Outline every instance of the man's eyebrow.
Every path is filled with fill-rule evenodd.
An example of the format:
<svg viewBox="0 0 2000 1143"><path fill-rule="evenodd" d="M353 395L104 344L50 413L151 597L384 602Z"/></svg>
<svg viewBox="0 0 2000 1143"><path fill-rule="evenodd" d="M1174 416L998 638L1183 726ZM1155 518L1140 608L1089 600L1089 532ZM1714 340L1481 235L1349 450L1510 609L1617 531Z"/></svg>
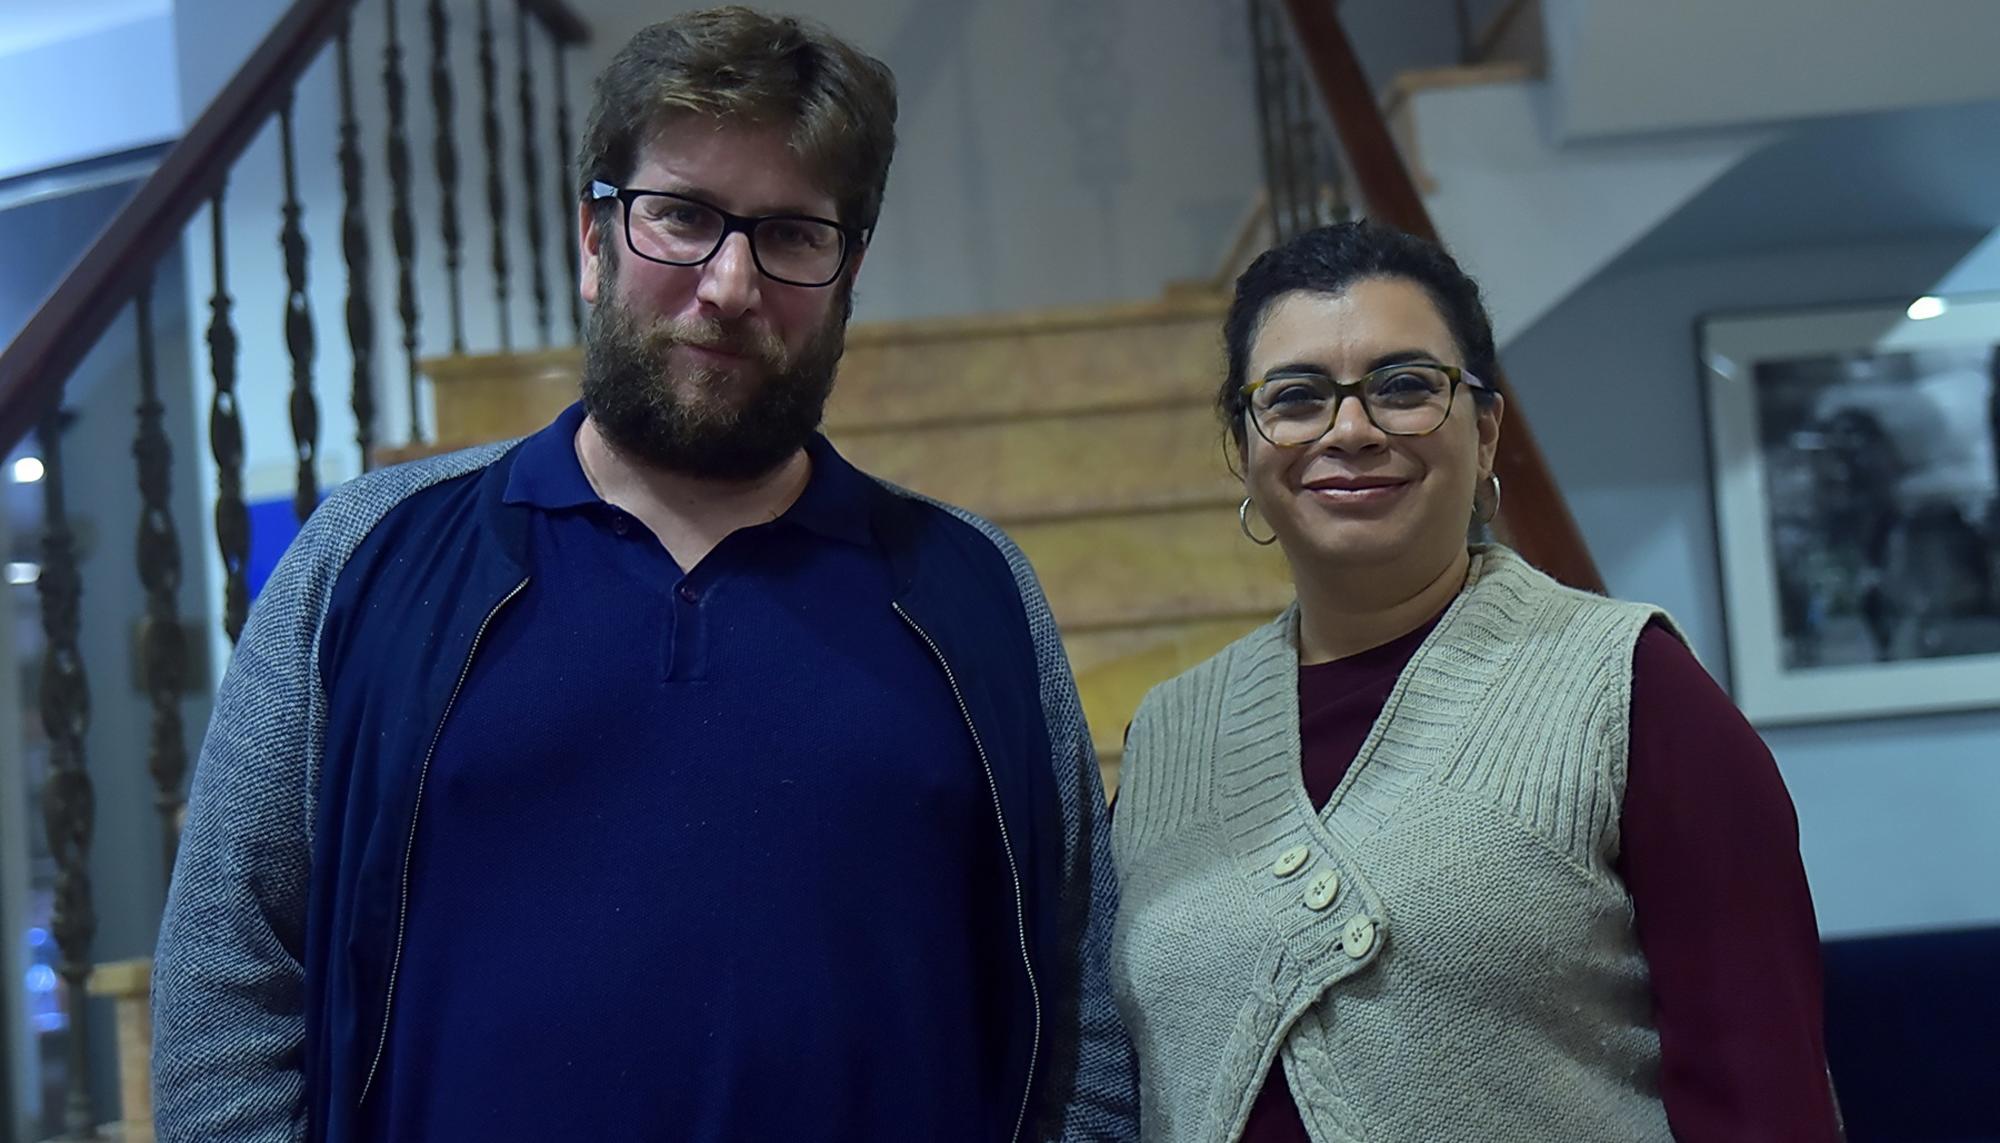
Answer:
<svg viewBox="0 0 2000 1143"><path fill-rule="evenodd" d="M815 207L796 203L767 204L754 210L744 211L722 205L720 196L703 187L674 179L664 179L654 184L635 188L640 190L664 192L695 200L712 207L748 217L797 216L820 218L829 216Z"/></svg>

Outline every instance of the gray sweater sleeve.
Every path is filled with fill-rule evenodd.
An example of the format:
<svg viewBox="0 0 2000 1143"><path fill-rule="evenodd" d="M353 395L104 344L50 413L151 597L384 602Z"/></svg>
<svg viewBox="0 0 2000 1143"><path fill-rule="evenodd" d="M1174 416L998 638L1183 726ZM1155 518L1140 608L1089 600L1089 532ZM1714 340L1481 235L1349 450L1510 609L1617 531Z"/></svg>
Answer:
<svg viewBox="0 0 2000 1143"><path fill-rule="evenodd" d="M307 1136L302 1076L304 940L314 774L324 732L325 702L316 677L314 654L331 573L315 556L320 528L310 524L262 590L222 683L195 770L182 839L160 932L153 973L153 1079L157 1136L164 1143L286 1143Z"/></svg>
<svg viewBox="0 0 2000 1143"><path fill-rule="evenodd" d="M1102 778L1069 663L1047 599L1025 555L995 525L960 510L949 509L985 533L1005 555L1020 590L1036 651L1042 707L1048 727L1063 834L1062 886L1057 963L1042 984L1045 1015L1042 1093L1029 1138L1071 1143L1138 1140L1137 1064L1110 988L1109 949L1119 898L1110 846L1112 833Z"/></svg>
<svg viewBox="0 0 2000 1143"><path fill-rule="evenodd" d="M289 1143L308 1134L303 1072L305 927L315 801L328 710L316 656L334 582L358 545L390 509L418 490L483 467L511 446L510 441L383 470L336 489L307 522L260 593L219 690L191 786L187 816L154 960L152 1073L157 1136L161 1143Z"/></svg>

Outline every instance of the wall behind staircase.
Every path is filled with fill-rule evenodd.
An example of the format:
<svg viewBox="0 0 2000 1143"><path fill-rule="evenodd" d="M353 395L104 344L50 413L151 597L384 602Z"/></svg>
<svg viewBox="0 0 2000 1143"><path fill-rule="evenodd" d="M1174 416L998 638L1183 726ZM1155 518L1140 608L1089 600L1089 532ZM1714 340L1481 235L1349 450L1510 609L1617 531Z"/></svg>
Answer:
<svg viewBox="0 0 2000 1143"><path fill-rule="evenodd" d="M1615 268L1580 290L1511 345L1502 356L1614 595L1662 604L1683 624L1704 664L1726 682L1727 665L1695 341L1696 322L1705 313L2000 289L2000 231L1802 248ZM1802 848L1823 932L1838 935L2000 922L2000 829L2000 710L1855 721L1765 731L1798 808Z"/></svg>

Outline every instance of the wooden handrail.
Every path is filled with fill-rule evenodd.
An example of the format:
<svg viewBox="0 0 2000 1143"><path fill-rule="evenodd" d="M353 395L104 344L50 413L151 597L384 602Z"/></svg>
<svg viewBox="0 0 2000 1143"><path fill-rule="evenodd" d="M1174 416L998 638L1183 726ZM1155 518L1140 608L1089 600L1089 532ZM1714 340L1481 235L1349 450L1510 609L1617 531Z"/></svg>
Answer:
<svg viewBox="0 0 2000 1143"><path fill-rule="evenodd" d="M1372 219L1434 243L1441 240L1412 176L1397 147L1331 0L1284 0L1299 46L1349 161L1349 166ZM1503 374L1491 379L1507 401L1509 412L1494 465L1505 493L1499 526L1510 543L1549 575L1575 587L1603 593L1604 581L1534 438L1521 403Z"/></svg>
<svg viewBox="0 0 2000 1143"><path fill-rule="evenodd" d="M0 351L0 453L13 449L60 396L72 372L147 279L152 268L181 237L184 227L226 182L230 169L297 86L298 79L335 35L357 0L296 0L240 69L28 321L14 341ZM562 0L518 0L564 44L582 43L588 39L588 28Z"/></svg>

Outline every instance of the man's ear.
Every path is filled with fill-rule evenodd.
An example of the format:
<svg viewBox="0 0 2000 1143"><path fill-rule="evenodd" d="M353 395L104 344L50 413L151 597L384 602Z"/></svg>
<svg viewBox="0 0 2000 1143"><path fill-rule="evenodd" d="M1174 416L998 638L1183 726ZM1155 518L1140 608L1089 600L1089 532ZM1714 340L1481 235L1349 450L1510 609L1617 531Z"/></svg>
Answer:
<svg viewBox="0 0 2000 1143"><path fill-rule="evenodd" d="M601 261L610 254L604 249L605 231L598 224L600 213L594 202L579 202L579 222L578 239L580 254L580 277L577 287L583 300L592 306L598 303L602 268Z"/></svg>
<svg viewBox="0 0 2000 1143"><path fill-rule="evenodd" d="M858 243L849 256L848 265L845 271L850 291L858 276L869 247L867 242Z"/></svg>

